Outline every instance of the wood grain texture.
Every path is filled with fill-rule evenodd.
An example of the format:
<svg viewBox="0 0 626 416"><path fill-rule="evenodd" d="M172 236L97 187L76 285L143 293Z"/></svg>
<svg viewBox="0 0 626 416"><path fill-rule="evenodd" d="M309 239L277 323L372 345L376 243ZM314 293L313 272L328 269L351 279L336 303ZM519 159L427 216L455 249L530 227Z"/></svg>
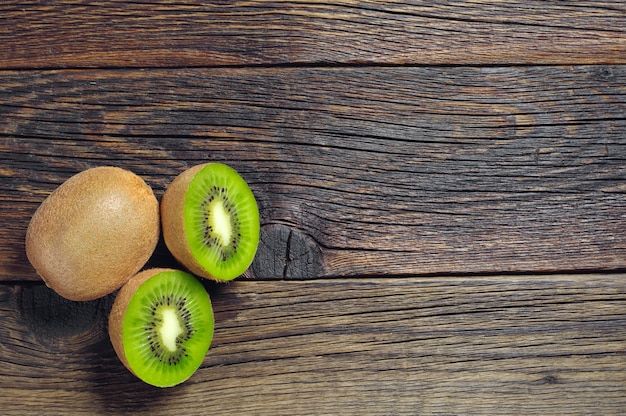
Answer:
<svg viewBox="0 0 626 416"><path fill-rule="evenodd" d="M616 1L383 1L373 0L357 2L346 0L337 2L224 1L214 2L159 2L78 1L68 2L9 1L0 3L0 68L164 67L266 65L321 63L352 63L450 65L519 64L626 64L626 4Z"/></svg>
<svg viewBox="0 0 626 416"><path fill-rule="evenodd" d="M626 403L626 274L586 275L460 278L360 279L264 282L244 281L209 287L217 320L214 342L200 370L186 383L168 390L157 390L135 379L116 358L106 334L105 320L113 298L85 303L63 301L42 285L0 285L0 397L3 415L32 414L177 414L182 415L215 414L301 415L310 414L380 415L451 414L545 415L622 414Z"/></svg>
<svg viewBox="0 0 626 416"><path fill-rule="evenodd" d="M0 379L0 415L70 414L211 415L551 415L623 415L626 408L626 75L626 3L618 1L380 0L320 2L234 1L0 1ZM247 276L222 286L204 281L215 307L216 329L213 345L200 370L187 383L163 391L140 382L119 363L108 338L106 324L114 295L86 303L65 301L41 283L25 256L23 244L28 220L45 197L68 177L88 167L111 164L134 170L153 187L159 199L172 179L188 166L213 160L231 164L248 180L259 202L263 227L259 252ZM179 267L161 241L148 266Z"/></svg>
<svg viewBox="0 0 626 416"><path fill-rule="evenodd" d="M37 279L23 255L23 239L29 218L43 198L69 176L90 166L112 164L126 167L143 176L159 197L174 176L190 165L215 160L229 163L249 181L259 201L263 227L262 244L251 274L261 278L291 278L462 273L541 272L624 269L626 265L626 66L578 66L574 67L487 68L336 68L36 71L0 72L0 189L0 220L1 280ZM154 264L168 266L171 259L161 250Z"/></svg>

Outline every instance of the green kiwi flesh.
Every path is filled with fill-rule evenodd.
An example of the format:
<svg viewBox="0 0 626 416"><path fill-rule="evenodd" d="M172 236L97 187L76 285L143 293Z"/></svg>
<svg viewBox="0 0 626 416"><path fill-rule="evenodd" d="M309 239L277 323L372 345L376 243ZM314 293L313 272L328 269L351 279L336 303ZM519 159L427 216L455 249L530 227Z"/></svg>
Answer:
<svg viewBox="0 0 626 416"><path fill-rule="evenodd" d="M189 248L198 264L211 276L218 280L231 280L243 274L253 261L259 242L260 224L258 207L254 195L245 180L231 167L218 163L211 163L203 167L192 179L187 190L184 203L184 222Z"/></svg>
<svg viewBox="0 0 626 416"><path fill-rule="evenodd" d="M189 378L200 366L211 344L214 327L214 318L210 298L202 285L194 276L182 271L170 269L153 269L141 273L155 273L142 283L131 296L123 315L123 322L121 330L122 350L122 362L139 378L149 384L159 387L170 387L181 383ZM119 317L114 305L111 318ZM116 329L116 323L110 323L110 328ZM115 337L113 333L111 338L116 348ZM116 351L121 348L117 345Z"/></svg>

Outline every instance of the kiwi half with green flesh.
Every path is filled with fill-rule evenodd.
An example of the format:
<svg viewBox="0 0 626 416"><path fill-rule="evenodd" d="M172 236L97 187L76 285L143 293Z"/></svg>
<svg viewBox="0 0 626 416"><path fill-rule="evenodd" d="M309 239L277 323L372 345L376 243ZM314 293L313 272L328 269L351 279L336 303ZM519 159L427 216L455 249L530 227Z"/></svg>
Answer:
<svg viewBox="0 0 626 416"><path fill-rule="evenodd" d="M258 207L254 196L246 181L232 168L222 163L209 163L192 167L177 176L164 193L161 204L161 217L164 240L169 250L179 262L196 275L220 281L231 280L243 274L253 261L259 243L260 223Z"/></svg>
<svg viewBox="0 0 626 416"><path fill-rule="evenodd" d="M193 276L180 270L158 268L145 270L132 277L119 291L109 317L109 334L113 347L122 363L140 379L149 384L159 387L170 387L181 383L191 377L200 366L211 344L214 328L214 316L209 296L202 284Z"/></svg>
<svg viewBox="0 0 626 416"><path fill-rule="evenodd" d="M139 176L127 170L110 166L102 166L88 169L73 176L63 183L44 200L32 217L27 230L25 245L27 257L37 272L48 286L67 299L78 301L95 299L114 292L141 269L155 250L160 235L159 204L151 188Z"/></svg>

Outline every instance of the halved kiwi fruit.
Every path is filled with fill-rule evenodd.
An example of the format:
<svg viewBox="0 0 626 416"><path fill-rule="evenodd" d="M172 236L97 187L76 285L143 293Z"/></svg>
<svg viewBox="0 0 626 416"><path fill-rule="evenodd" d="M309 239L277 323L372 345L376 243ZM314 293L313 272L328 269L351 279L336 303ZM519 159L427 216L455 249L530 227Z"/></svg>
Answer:
<svg viewBox="0 0 626 416"><path fill-rule="evenodd" d="M122 363L134 374L146 383L159 387L170 387L181 383L189 378L200 366L211 344L214 328L214 317L209 295L199 281L194 276L179 270L158 268L145 270L132 277L120 290L113 305L109 319L109 335L114 348Z"/></svg>
<svg viewBox="0 0 626 416"><path fill-rule="evenodd" d="M102 166L85 170L71 177L47 197L34 214L27 229L25 245L27 257L45 283L63 297L72 300L92 300L108 294L118 289L144 266L156 248L160 232L159 213L159 204L151 188L139 176L127 170L110 166Z"/></svg>
<svg viewBox="0 0 626 416"><path fill-rule="evenodd" d="M164 240L169 250L179 262L196 275L220 281L232 280L244 273L253 261L259 242L260 224L258 207L254 196L246 181L232 168L222 163L209 163L192 167L177 176L167 189L162 199L161 208L161 217Z"/></svg>

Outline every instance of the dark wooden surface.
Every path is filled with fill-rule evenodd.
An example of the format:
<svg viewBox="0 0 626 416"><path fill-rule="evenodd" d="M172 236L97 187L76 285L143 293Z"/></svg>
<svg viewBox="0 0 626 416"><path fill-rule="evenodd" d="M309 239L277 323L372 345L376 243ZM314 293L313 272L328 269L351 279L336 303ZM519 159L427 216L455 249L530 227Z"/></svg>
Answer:
<svg viewBox="0 0 626 416"><path fill-rule="evenodd" d="M0 11L6 22L0 34L0 65L7 68L60 67L82 68L117 67L144 67L233 66L322 63L371 64L481 65L488 64L571 64L626 63L626 28L624 24L625 3L617 1L408 1L363 1L313 2L223 1L213 2L105 2L85 1L61 2L42 5L38 2L3 2Z"/></svg>
<svg viewBox="0 0 626 416"><path fill-rule="evenodd" d="M203 4L138 2L2 3L0 11L0 105L0 414L299 414L623 414L626 409L626 7L621 2L399 2L281 3L258 1ZM201 370L183 386L159 391L136 380L117 360L106 334L106 318L114 296L87 303L65 302L43 285L25 257L23 244L27 222L41 201L66 178L87 167L110 164L128 168L143 176L160 198L169 182L186 167L213 160L229 163L248 180L259 201L263 236L256 260L245 277L229 285L206 284L216 309L216 334ZM177 266L162 243L148 265Z"/></svg>
<svg viewBox="0 0 626 416"><path fill-rule="evenodd" d="M77 413L138 414L387 414L623 414L626 377L624 370L625 275L588 274L564 276L519 277L503 276L463 278L450 277L284 281L237 281L231 285L210 288L218 321L213 345L201 369L186 383L163 392L137 381L117 360L102 324L112 298L77 306L61 300L38 285L2 285L0 314L3 324L2 354L3 414L63 414L70 410Z"/></svg>

